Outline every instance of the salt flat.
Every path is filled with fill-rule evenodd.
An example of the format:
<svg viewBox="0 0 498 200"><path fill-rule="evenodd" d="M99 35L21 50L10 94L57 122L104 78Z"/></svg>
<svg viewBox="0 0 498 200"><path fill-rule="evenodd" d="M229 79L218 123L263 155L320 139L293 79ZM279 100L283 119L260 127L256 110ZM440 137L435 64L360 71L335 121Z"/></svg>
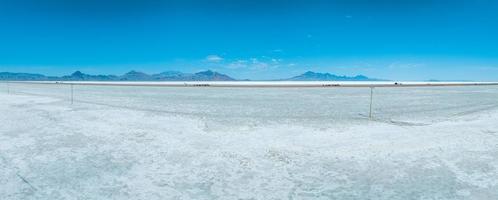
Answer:
<svg viewBox="0 0 498 200"><path fill-rule="evenodd" d="M437 88L405 90L376 90L374 98L374 120L365 117L368 111L368 89L325 90L321 89L296 90L292 89L161 89L157 88L81 87L75 88L75 102L72 106L68 100L67 88L19 85L11 87L13 95L0 92L0 199L498 199L498 93L496 87Z"/></svg>

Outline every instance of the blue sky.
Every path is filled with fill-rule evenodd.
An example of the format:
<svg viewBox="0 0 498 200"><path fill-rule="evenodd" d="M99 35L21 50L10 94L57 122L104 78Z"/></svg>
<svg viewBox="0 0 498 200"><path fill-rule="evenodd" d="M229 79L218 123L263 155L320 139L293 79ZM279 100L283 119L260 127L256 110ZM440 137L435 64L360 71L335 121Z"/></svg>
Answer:
<svg viewBox="0 0 498 200"><path fill-rule="evenodd" d="M0 71L33 72L54 75L69 74L76 70L94 74L121 74L133 69L149 73L155 73L171 70L194 72L210 69L226 73L237 78L264 79L284 78L302 73L308 70L346 75L362 74L373 77L397 80L421 80L434 79L457 80L498 80L498 1L488 0L430 1L388 0L370 1L364 0L318 1L266 0L241 1L214 0L210 1L106 0L71 0L0 0Z"/></svg>

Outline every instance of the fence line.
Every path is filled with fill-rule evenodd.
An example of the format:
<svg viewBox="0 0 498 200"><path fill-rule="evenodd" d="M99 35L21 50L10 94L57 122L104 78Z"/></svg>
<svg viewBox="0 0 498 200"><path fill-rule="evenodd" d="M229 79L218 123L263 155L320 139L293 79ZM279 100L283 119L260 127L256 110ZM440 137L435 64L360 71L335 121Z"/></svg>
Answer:
<svg viewBox="0 0 498 200"><path fill-rule="evenodd" d="M94 82L72 81L5 81L7 88L7 93L10 94L11 90L10 84L31 84L54 85L70 85L70 100L71 104L74 104L74 85L91 86L128 86L151 87L214 87L237 88L332 88L345 87L370 88L370 92L369 111L368 118L373 119L373 102L374 88L379 87L441 87L464 86L498 86L498 82L387 82L383 81L369 82L347 82L325 81L225 81L216 82L210 81L201 81L195 82L191 81L187 82Z"/></svg>

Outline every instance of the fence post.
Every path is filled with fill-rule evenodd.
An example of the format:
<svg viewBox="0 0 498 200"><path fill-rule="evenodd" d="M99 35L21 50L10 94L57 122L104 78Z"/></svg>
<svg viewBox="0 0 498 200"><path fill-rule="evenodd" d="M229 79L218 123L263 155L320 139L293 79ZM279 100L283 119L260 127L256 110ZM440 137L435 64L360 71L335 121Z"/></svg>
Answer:
<svg viewBox="0 0 498 200"><path fill-rule="evenodd" d="M373 93L374 87L370 87L370 99L369 114L369 119L372 119L372 109L373 97Z"/></svg>
<svg viewBox="0 0 498 200"><path fill-rule="evenodd" d="M74 93L73 84L70 84L71 92L71 104L73 104L74 100Z"/></svg>

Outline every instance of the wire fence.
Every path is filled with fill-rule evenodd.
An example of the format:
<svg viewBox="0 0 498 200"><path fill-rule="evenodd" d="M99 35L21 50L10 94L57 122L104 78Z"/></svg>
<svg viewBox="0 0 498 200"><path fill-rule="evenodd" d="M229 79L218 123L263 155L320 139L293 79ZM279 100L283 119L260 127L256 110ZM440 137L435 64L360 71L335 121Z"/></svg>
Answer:
<svg viewBox="0 0 498 200"><path fill-rule="evenodd" d="M347 123L361 123L366 120L372 120L408 126L427 125L438 121L451 120L458 117L488 110L498 108L498 85L435 85L431 87L419 86L414 85L409 87L390 87L374 85L365 85L354 87L215 87L166 87L159 85L100 85L67 83L61 84L42 84L30 82L6 82L4 86L7 93L56 98L74 106L101 106L116 109L132 109L152 113L165 113L183 117L192 117L199 118L218 124L227 124L234 125L297 123L319 126L329 126Z"/></svg>

